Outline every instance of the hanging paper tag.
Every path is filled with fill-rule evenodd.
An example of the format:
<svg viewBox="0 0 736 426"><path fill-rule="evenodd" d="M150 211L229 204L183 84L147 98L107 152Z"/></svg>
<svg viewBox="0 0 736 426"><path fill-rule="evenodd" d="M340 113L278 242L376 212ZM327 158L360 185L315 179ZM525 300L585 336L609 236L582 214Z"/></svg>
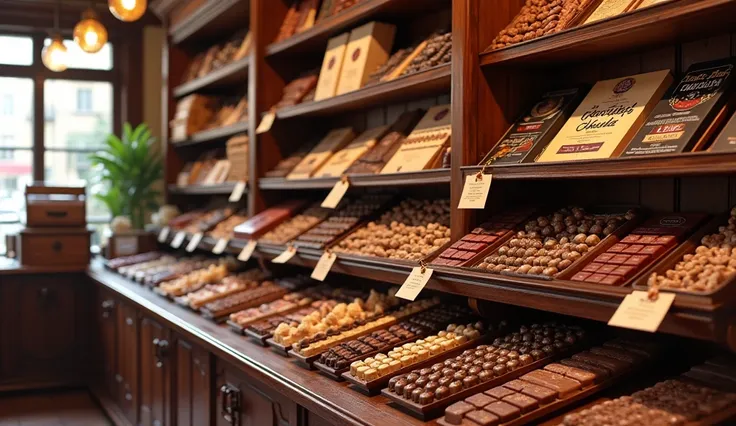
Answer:
<svg viewBox="0 0 736 426"><path fill-rule="evenodd" d="M414 267L412 271L396 294L396 297L402 298L407 300L414 301L421 291L425 286L433 273L432 269L420 266L418 267Z"/></svg>
<svg viewBox="0 0 736 426"><path fill-rule="evenodd" d="M242 181L238 181L240 182L237 182L228 200L230 202L238 202L241 200L242 196L243 195L246 188L246 182Z"/></svg>
<svg viewBox="0 0 736 426"><path fill-rule="evenodd" d="M465 182L458 208L461 209L484 209L489 192L492 179L492 175L488 174L480 173L466 176Z"/></svg>
<svg viewBox="0 0 736 426"><path fill-rule="evenodd" d="M158 242L161 243L165 243L167 239L170 232L170 228L167 226L163 228L159 231L158 238Z"/></svg>
<svg viewBox="0 0 736 426"><path fill-rule="evenodd" d="M335 209L347 191L350 185L348 179L342 179L337 182L330 192L324 200L321 205L321 207Z"/></svg>
<svg viewBox="0 0 736 426"><path fill-rule="evenodd" d="M272 263L282 264L287 263L290 259L294 257L297 251L295 247L291 246L290 245L287 249L278 256L276 258L272 259Z"/></svg>
<svg viewBox="0 0 736 426"><path fill-rule="evenodd" d="M203 233L195 233L197 234L193 234L189 243L186 247L186 251L191 252L192 252L197 248L203 237Z"/></svg>
<svg viewBox="0 0 736 426"><path fill-rule="evenodd" d="M609 325L638 330L652 332L656 332L667 313L675 298L675 294L665 292L659 293L656 299L652 300L645 291L634 291L626 296L608 323Z"/></svg>
<svg viewBox="0 0 736 426"><path fill-rule="evenodd" d="M218 240L218 241L215 245L212 250L212 253L217 255L222 254L227 247L230 240L223 238Z"/></svg>
<svg viewBox="0 0 736 426"><path fill-rule="evenodd" d="M186 236L186 232L182 231L179 231L175 236L171 242L171 247L176 249L180 248Z"/></svg>
<svg viewBox="0 0 736 426"><path fill-rule="evenodd" d="M267 112L263 117L256 130L256 134L261 134L269 131L274 123L276 116L274 112Z"/></svg>
<svg viewBox="0 0 736 426"><path fill-rule="evenodd" d="M253 240L249 240L245 247L242 250L239 255L237 259L243 262L244 262L248 261L251 257L257 245L257 241Z"/></svg>
<svg viewBox="0 0 736 426"><path fill-rule="evenodd" d="M336 254L330 251L325 251L320 258L311 275L311 279L312 278L319 281L324 281L332 266L336 260L337 257Z"/></svg>

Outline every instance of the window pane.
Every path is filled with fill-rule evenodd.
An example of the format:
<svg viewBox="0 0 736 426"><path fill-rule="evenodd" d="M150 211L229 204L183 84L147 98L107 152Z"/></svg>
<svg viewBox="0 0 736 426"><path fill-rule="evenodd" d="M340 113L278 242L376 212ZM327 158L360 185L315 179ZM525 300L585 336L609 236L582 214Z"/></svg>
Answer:
<svg viewBox="0 0 736 426"><path fill-rule="evenodd" d="M32 112L33 106L33 83L31 79L0 77L0 146L26 147L30 148L33 144L33 116Z"/></svg>
<svg viewBox="0 0 736 426"><path fill-rule="evenodd" d="M12 150L0 148L0 253L5 253L5 235L17 231L20 227L19 223L24 215L24 194L25 186L32 182L32 150Z"/></svg>
<svg viewBox="0 0 736 426"><path fill-rule="evenodd" d="M92 219L109 220L109 213L105 205L91 195L93 191L91 179L92 175L92 167L88 157L90 153L84 152L51 152L47 151L45 154L45 182L56 185L87 186L87 218Z"/></svg>
<svg viewBox="0 0 736 426"><path fill-rule="evenodd" d="M49 148L70 149L94 149L100 147L112 130L113 87L111 83L101 82L60 80L46 80L44 88L45 108L45 146Z"/></svg>
<svg viewBox="0 0 736 426"><path fill-rule="evenodd" d="M110 43L106 43L98 53L89 53L85 52L72 40L64 40L64 44L67 48L67 68L83 69L112 70L112 47ZM43 45L47 46L51 43L51 39L46 38Z"/></svg>
<svg viewBox="0 0 736 426"><path fill-rule="evenodd" d="M33 62L33 43L31 37L9 36L0 36L0 59L0 64L19 65L31 65Z"/></svg>

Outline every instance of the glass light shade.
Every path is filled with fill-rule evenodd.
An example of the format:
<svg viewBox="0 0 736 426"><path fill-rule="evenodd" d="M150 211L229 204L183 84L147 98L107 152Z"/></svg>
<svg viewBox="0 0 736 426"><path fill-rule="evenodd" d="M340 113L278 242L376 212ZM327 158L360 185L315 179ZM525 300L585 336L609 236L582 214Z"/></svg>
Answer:
<svg viewBox="0 0 736 426"><path fill-rule="evenodd" d="M88 9L82 16L82 20L75 26L73 34L74 40L80 47L84 51L90 53L95 53L101 50L107 41L108 36L106 28L97 20L97 16L92 9Z"/></svg>
<svg viewBox="0 0 736 426"><path fill-rule="evenodd" d="M147 0L108 0L109 11L118 19L122 21L129 22L137 20L145 13L147 6Z"/></svg>
<svg viewBox="0 0 736 426"><path fill-rule="evenodd" d="M49 45L44 47L42 51L42 61L46 67L52 71L59 72L67 69L67 48L64 46L63 41L60 35L55 35Z"/></svg>

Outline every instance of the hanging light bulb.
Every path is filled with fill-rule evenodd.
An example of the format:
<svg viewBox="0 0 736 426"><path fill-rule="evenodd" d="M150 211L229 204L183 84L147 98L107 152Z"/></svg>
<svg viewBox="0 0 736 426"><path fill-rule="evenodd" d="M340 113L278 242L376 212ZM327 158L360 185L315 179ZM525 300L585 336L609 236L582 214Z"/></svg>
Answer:
<svg viewBox="0 0 736 426"><path fill-rule="evenodd" d="M59 32L59 8L60 2L57 2L54 17L55 22L54 29L55 32L52 37L51 43L43 47L42 54L42 61L45 66L52 71L59 72L67 69L67 49Z"/></svg>
<svg viewBox="0 0 736 426"><path fill-rule="evenodd" d="M107 41L108 36L107 31L97 18L97 16L92 8L88 8L82 15L82 19L75 27L73 32L74 40L80 47L84 51L90 53L95 53L101 50Z"/></svg>
<svg viewBox="0 0 736 426"><path fill-rule="evenodd" d="M112 14L121 21L130 22L137 20L145 13L147 6L147 0L108 0L109 9Z"/></svg>

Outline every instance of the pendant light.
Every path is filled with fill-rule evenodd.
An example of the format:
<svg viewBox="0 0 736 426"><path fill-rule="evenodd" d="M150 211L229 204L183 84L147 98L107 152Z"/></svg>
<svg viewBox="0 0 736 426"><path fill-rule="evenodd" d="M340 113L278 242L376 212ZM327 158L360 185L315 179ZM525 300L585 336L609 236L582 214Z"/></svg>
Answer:
<svg viewBox="0 0 736 426"><path fill-rule="evenodd" d="M80 47L84 51L88 53L95 53L101 50L107 41L108 36L106 28L102 25L93 9L91 1L90 7L82 13L82 19L75 27L73 32L74 40Z"/></svg>
<svg viewBox="0 0 736 426"><path fill-rule="evenodd" d="M138 20L145 12L147 7L147 0L108 0L109 9L112 14L121 21L130 22Z"/></svg>
<svg viewBox="0 0 736 426"><path fill-rule="evenodd" d="M54 33L50 44L44 47L42 51L42 62L49 70L57 72L63 71L67 69L67 49L63 43L63 39L59 31L60 0L58 0L56 6L54 16Z"/></svg>

